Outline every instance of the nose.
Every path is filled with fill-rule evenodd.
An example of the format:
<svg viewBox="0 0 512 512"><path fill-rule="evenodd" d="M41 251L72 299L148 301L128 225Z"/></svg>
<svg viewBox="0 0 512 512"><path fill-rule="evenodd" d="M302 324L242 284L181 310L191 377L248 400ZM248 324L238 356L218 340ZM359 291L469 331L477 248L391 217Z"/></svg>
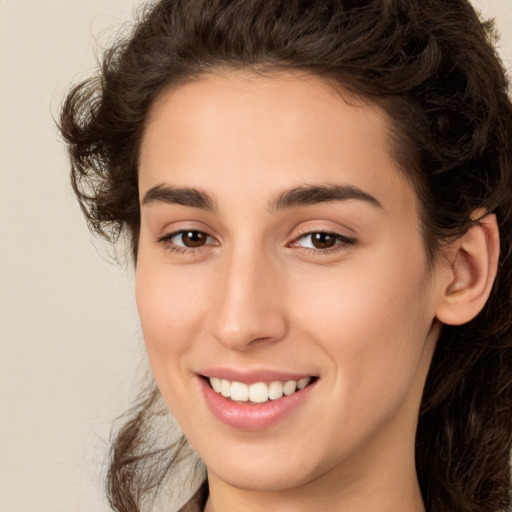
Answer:
<svg viewBox="0 0 512 512"><path fill-rule="evenodd" d="M254 253L246 256L234 254L224 262L219 272L217 281L218 285L214 298L214 305L211 311L212 317L212 336L231 350L243 351L251 349L264 343L271 343L281 340L287 332L287 324L284 304L282 298L282 280L277 269L270 260Z"/></svg>

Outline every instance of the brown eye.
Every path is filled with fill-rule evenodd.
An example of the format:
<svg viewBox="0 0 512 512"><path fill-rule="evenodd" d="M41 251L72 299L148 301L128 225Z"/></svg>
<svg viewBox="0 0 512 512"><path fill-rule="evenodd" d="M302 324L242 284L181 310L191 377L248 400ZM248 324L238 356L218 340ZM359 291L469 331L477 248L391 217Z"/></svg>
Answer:
<svg viewBox="0 0 512 512"><path fill-rule="evenodd" d="M216 240L206 233L198 230L183 230L171 234L161 238L160 242L167 244L169 243L176 248L189 249L199 248L206 245L217 245Z"/></svg>
<svg viewBox="0 0 512 512"><path fill-rule="evenodd" d="M205 244L208 240L208 235L200 231L183 231L175 236L173 242L177 245L181 245L185 247L200 247Z"/></svg>
<svg viewBox="0 0 512 512"><path fill-rule="evenodd" d="M355 239L337 233L323 232L310 232L299 237L293 244L295 246L301 247L305 249L323 251L327 251L334 248L342 248L356 243Z"/></svg>
<svg viewBox="0 0 512 512"><path fill-rule="evenodd" d="M202 246L207 242L208 236L204 233L200 231L186 231L181 233L181 239L184 246L193 248L194 247L198 247Z"/></svg>
<svg viewBox="0 0 512 512"><path fill-rule="evenodd" d="M333 247L338 241L338 237L329 233L319 232L321 233L314 233L310 235L311 239L312 246L318 249L327 249Z"/></svg>

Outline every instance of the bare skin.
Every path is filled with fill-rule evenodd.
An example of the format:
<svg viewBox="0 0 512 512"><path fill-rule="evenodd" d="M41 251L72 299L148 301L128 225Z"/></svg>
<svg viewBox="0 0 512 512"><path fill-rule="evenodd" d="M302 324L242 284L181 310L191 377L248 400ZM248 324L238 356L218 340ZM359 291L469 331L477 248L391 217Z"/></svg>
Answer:
<svg viewBox="0 0 512 512"><path fill-rule="evenodd" d="M153 106L143 140L140 161L141 228L137 268L137 302L150 363L162 394L191 444L207 466L211 494L206 511L351 512L422 512L424 508L415 470L414 441L421 395L442 321L459 322L472 315L460 292L485 281L472 304L475 312L488 293L494 257L473 262L466 249L473 246L477 255L496 245L495 223L490 221L465 244L455 244L449 256L433 269L428 265L419 223L417 197L392 157L388 138L389 120L381 110L360 100L348 102L320 80L291 73L267 77L236 72L209 76L163 93ZM278 421L254 430L233 427L215 417L202 392L211 367L237 372L279 371L314 377L308 397Z"/></svg>

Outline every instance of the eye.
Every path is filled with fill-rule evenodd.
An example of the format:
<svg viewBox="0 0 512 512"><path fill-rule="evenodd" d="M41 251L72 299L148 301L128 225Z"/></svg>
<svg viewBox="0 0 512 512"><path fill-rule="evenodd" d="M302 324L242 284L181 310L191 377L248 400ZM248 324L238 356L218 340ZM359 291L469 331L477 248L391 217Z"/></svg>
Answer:
<svg viewBox="0 0 512 512"><path fill-rule="evenodd" d="M205 232L197 230L181 230L162 237L159 241L170 245L177 249L190 249L199 248L206 245L217 245L217 241Z"/></svg>
<svg viewBox="0 0 512 512"><path fill-rule="evenodd" d="M337 233L325 232L311 232L299 236L292 244L292 246L297 246L306 249L324 251L336 248L339 246L352 245L355 243L355 239Z"/></svg>

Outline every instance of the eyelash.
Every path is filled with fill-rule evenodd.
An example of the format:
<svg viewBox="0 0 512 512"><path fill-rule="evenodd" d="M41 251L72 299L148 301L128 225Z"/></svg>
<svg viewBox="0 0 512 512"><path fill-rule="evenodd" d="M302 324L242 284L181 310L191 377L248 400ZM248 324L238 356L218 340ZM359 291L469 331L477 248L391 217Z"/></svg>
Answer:
<svg viewBox="0 0 512 512"><path fill-rule="evenodd" d="M287 247L295 247L307 253L320 256L339 251L346 250L349 246L354 246L358 241L354 238L334 232L320 230L316 231L307 231L298 235ZM334 245L325 249L310 247L304 247L298 246L298 242L314 235L319 235L333 237L334 239Z"/></svg>
<svg viewBox="0 0 512 512"><path fill-rule="evenodd" d="M172 242L172 239L178 236L190 233L205 235L208 242L208 238L213 239L209 234L201 230L193 229L184 230L180 230L170 233L159 238L157 242L165 246L168 251L178 254L193 254L204 247L205 244L195 247L179 246Z"/></svg>
<svg viewBox="0 0 512 512"><path fill-rule="evenodd" d="M294 240L287 245L287 247L295 247L303 252L315 255L320 256L347 249L348 247L357 244L357 239L333 232L319 230L317 231L307 231L298 235ZM200 250L207 245L218 245L216 244L207 244L208 239L215 239L205 231L189 229L191 230L181 230L173 232L158 238L157 242L165 246L167 250L180 255L189 254L193 254ZM334 237L335 241L334 245L325 249L310 247L301 247L298 242L314 235L320 235ZM170 241L176 237L187 233L200 234L206 236L206 240L205 244L194 247L190 247L177 245Z"/></svg>

